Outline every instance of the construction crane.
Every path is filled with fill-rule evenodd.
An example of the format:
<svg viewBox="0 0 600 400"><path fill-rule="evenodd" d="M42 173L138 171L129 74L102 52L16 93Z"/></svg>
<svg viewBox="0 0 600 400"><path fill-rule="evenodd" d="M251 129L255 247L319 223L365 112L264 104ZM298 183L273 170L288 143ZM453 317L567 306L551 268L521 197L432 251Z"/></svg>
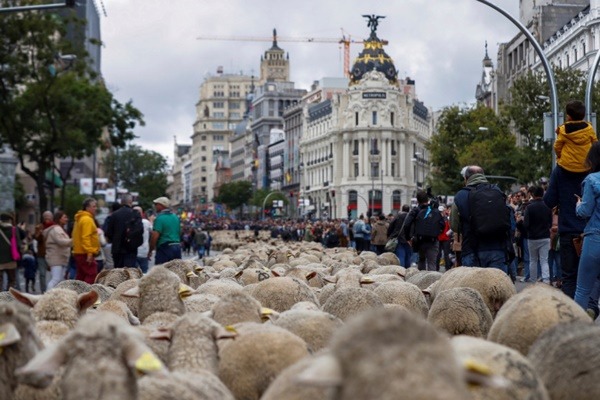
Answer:
<svg viewBox="0 0 600 400"><path fill-rule="evenodd" d="M350 44L361 44L365 42L362 40L353 40L350 35L346 35L342 28L342 38L310 37L277 37L275 29L272 37L246 36L203 36L197 37L197 40L236 41L241 41L258 42L262 41L267 42L273 41L274 42L297 42L320 43L337 43L343 45L344 55L344 60L343 67L345 76L349 78L350 60ZM386 39L381 42L385 45L389 44Z"/></svg>

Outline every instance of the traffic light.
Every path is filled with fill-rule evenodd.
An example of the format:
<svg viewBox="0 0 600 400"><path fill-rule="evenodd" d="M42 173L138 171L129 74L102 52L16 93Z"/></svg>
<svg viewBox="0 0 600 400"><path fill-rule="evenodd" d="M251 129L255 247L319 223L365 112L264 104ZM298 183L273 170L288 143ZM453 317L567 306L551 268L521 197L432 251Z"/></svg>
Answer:
<svg viewBox="0 0 600 400"><path fill-rule="evenodd" d="M76 1L74 0L66 0L65 3L66 7L72 8L76 6L75 5Z"/></svg>

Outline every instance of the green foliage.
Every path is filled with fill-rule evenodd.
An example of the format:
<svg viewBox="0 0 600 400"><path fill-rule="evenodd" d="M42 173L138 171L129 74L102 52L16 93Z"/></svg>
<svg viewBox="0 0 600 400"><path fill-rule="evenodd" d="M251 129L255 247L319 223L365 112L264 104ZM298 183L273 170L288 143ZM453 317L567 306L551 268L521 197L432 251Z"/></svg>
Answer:
<svg viewBox="0 0 600 400"><path fill-rule="evenodd" d="M250 204L258 207L262 207L265 199L272 191L268 189L259 189L255 191ZM269 196L268 201L265 205L265 208L271 208L273 200L283 200L285 205L286 205L290 202L282 192L276 192Z"/></svg>
<svg viewBox="0 0 600 400"><path fill-rule="evenodd" d="M14 190L15 208L17 210L21 209L27 205L27 202L25 189L18 175L16 175L15 178Z"/></svg>
<svg viewBox="0 0 600 400"><path fill-rule="evenodd" d="M432 191L437 194L452 194L459 190L464 184L460 172L464 165L479 165L484 168L487 175L510 176L514 175L515 162L518 152L516 148L514 138L510 132L506 120L496 116L491 108L479 107L472 109L453 106L444 109L438 123L438 134L433 137L429 147L433 166L431 176ZM504 187L504 182L498 182Z"/></svg>
<svg viewBox="0 0 600 400"><path fill-rule="evenodd" d="M162 155L156 152L143 149L139 146L135 145L129 145L126 149L118 152L111 152L107 157L105 161L109 171L113 171L114 175L111 180L115 182L118 181L122 187L126 188L131 192L139 192L138 202L144 209L152 207L152 200L156 198L164 195L168 186L167 179L167 161Z"/></svg>
<svg viewBox="0 0 600 400"><path fill-rule="evenodd" d="M74 185L66 184L65 187L65 193L66 193L64 206L61 207L62 211L63 211L68 215L71 220L73 220L76 213L80 210L84 200L87 196L79 193L79 187ZM55 204L58 204L59 200L58 197L55 201Z"/></svg>
<svg viewBox="0 0 600 400"><path fill-rule="evenodd" d="M219 195L212 200L216 203L221 203L226 205L231 211L238 208L245 204L249 204L252 198L252 184L248 181L236 181L224 184L219 189Z"/></svg>
<svg viewBox="0 0 600 400"><path fill-rule="evenodd" d="M75 46L64 38L67 23L82 24L70 16L58 19L53 12L26 12L0 15L0 90L0 144L8 144L18 157L23 171L37 182L41 212L46 206L46 196L43 189L45 173L52 169L56 158L79 158L92 154L99 145L104 144L104 132L108 132L108 137L112 146L123 147L128 140L134 139L133 129L138 123L143 124L142 115L130 102L123 105L114 99L101 80L96 80L94 72L89 69L85 51L82 46ZM59 54L71 54L70 60L61 59ZM65 182L68 178L69 172L61 177ZM23 5L37 2L23 1Z"/></svg>

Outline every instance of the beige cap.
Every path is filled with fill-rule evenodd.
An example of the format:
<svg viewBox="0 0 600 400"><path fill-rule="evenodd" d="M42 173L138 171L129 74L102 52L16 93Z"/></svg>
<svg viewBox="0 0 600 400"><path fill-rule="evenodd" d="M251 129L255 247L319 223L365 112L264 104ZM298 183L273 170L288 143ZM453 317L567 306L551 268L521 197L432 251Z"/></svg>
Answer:
<svg viewBox="0 0 600 400"><path fill-rule="evenodd" d="M153 201L154 204L159 204L164 206L165 207L169 207L170 203L170 200L166 197L160 197L154 200Z"/></svg>

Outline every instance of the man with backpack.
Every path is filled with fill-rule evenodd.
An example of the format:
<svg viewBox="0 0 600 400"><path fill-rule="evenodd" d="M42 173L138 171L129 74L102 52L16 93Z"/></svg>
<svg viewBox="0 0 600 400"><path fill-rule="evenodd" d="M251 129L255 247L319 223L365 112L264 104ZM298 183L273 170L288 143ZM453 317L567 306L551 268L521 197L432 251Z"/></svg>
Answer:
<svg viewBox="0 0 600 400"><path fill-rule="evenodd" d="M208 236L207 232L203 231L201 226L200 226L197 231L194 238L195 242L195 247L198 254L199 259L202 259L206 252L206 247L208 240Z"/></svg>
<svg viewBox="0 0 600 400"><path fill-rule="evenodd" d="M413 250L419 254L418 268L421 270L436 271L436 261L439 248L439 244L438 237L444 228L445 224L443 217L440 212L437 204L432 204L426 191L417 191L417 197L418 207L412 210L408 215L404 223L404 229L405 237L410 238L410 240Z"/></svg>
<svg viewBox="0 0 600 400"><path fill-rule="evenodd" d="M510 211L506 202L506 195L495 185L491 185L487 180L481 167L473 165L465 168L463 175L465 182L465 187L458 191L455 196L450 218L451 229L457 234L462 234L462 264L466 266L489 267L498 268L507 273L509 236L511 226Z"/></svg>
<svg viewBox="0 0 600 400"><path fill-rule="evenodd" d="M112 213L105 232L105 236L112 245L111 250L114 264L114 268L135 267L137 260L137 250L139 246L143 244L144 227L141 216L137 211L133 210L132 205L132 194L124 194L121 200L121 207L116 211Z"/></svg>

